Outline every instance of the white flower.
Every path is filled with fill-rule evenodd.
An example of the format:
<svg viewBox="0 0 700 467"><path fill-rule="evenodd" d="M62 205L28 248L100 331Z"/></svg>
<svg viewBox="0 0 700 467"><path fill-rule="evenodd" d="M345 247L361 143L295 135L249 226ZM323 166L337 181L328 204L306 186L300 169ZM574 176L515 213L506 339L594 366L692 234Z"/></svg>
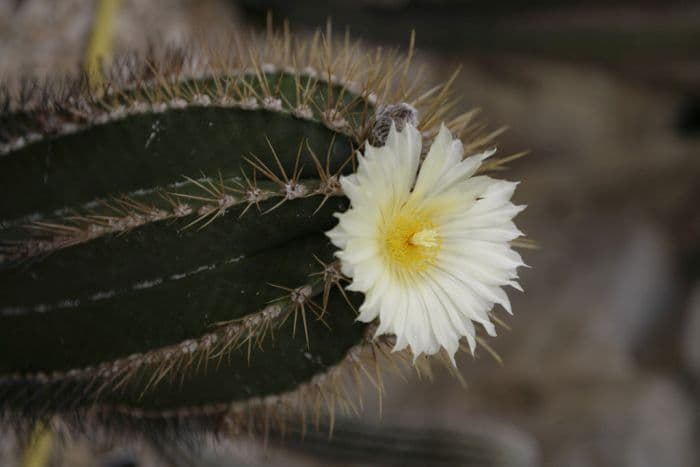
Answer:
<svg viewBox="0 0 700 467"><path fill-rule="evenodd" d="M341 271L353 281L346 289L365 293L358 320L369 323L379 317L378 335L392 333L396 335L395 351L410 347L415 357L421 354L433 354L444 348L453 361L461 337L466 337L471 350L475 348L475 323L481 324L489 335L495 335L495 328L488 315L496 303L511 313L510 302L502 287L509 285L518 289L516 269L524 264L519 254L511 249L510 242L522 234L511 220L525 206L515 206L510 200L517 183L493 179L485 175L473 176L482 162L496 151L488 151L463 159L463 146L443 125L421 166L421 134L408 123L400 133L393 126L384 147L377 148L366 143L364 155L358 154L359 163L357 172L340 180L344 192L352 205L345 213L335 213L340 223L326 234L340 250L336 254L341 261Z"/></svg>

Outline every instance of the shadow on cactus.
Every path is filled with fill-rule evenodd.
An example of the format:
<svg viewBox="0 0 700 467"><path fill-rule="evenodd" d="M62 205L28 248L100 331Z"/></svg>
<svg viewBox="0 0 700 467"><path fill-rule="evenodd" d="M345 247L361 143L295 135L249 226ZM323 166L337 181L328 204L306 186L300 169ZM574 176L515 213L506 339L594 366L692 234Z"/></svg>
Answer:
<svg viewBox="0 0 700 467"><path fill-rule="evenodd" d="M406 368L423 368L429 358L412 359L409 351L390 353L396 339L389 335L373 336L378 324L355 321L363 294L344 290L349 281L326 234L337 223L332 214L349 209L339 178L358 170L357 152L368 142L379 148L390 136L391 127L417 126L426 142L436 137L441 121L464 140L467 155L483 149L497 133L483 135L481 126L472 122L473 112L452 117L448 83L425 90L420 74L411 72L412 45L407 56L380 50L367 53L349 42L336 42L329 34L303 39L269 33L264 39L255 36L235 37L228 52L165 53L116 63L101 89L91 89L82 81L9 90L0 123L0 182L4 201L0 209L0 402L6 414L24 414L36 418L127 420L178 424L199 422L216 430L314 415L356 410L362 381L381 389L381 362L398 359ZM497 168L508 158L482 164L480 171Z"/></svg>

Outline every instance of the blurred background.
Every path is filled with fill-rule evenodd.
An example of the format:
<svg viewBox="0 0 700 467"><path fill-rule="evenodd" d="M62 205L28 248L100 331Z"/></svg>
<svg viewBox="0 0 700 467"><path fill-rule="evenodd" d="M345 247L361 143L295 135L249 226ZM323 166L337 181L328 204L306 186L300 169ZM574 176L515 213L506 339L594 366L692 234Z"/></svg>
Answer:
<svg viewBox="0 0 700 467"><path fill-rule="evenodd" d="M459 111L480 107L482 119L493 128L510 127L498 142L503 155L530 149L531 155L514 163L502 177L522 181L515 202L528 205L517 224L542 247L523 254L531 268L521 272L525 294L511 293L515 315L507 321L512 328L490 342L504 360L502 366L485 354L458 361L468 387L439 371L433 381L388 379L380 417L374 389L367 387L367 403L361 419L339 422L333 441L323 435L263 448L250 441L210 443L192 465L314 465L490 465L642 467L700 465L698 418L700 384L700 3L688 1L574 0L567 1L315 0L120 0L112 33L114 53L145 48L150 40L176 45L218 37L238 28L264 28L266 12L271 9L276 21L288 18L294 31L310 32L331 17L335 31L346 30L366 44L406 48L412 28L417 32L417 63L426 65L429 80L442 81L458 66L463 67L455 83ZM76 71L83 61L97 2L81 0L0 0L0 79L11 79L19 75L54 76ZM161 466L187 461L177 445L169 455L136 440L128 445L97 446L77 441L56 449L50 465L81 466ZM12 437L7 432L0 442L0 465L18 465Z"/></svg>

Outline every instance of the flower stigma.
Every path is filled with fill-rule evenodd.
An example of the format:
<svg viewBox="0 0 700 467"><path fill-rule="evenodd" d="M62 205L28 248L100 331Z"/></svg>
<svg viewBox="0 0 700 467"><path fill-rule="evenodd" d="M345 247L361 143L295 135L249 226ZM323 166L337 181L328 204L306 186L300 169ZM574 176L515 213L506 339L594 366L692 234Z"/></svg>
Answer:
<svg viewBox="0 0 700 467"><path fill-rule="evenodd" d="M432 222L424 216L413 212L409 213L398 212L388 223L383 235L383 242L386 254L390 261L403 269L414 271L420 271L424 270L433 263L441 245L441 239Z"/></svg>

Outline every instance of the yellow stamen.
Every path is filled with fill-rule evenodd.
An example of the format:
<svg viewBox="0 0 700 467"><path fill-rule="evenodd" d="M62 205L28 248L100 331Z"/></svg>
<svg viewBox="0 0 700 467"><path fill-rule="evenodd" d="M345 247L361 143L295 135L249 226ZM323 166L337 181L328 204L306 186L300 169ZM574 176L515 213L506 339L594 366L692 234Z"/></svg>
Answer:
<svg viewBox="0 0 700 467"><path fill-rule="evenodd" d="M383 241L388 259L393 263L401 268L413 271L420 271L432 264L439 250L441 243L440 236L429 218L414 212L396 214L387 224L383 234Z"/></svg>

